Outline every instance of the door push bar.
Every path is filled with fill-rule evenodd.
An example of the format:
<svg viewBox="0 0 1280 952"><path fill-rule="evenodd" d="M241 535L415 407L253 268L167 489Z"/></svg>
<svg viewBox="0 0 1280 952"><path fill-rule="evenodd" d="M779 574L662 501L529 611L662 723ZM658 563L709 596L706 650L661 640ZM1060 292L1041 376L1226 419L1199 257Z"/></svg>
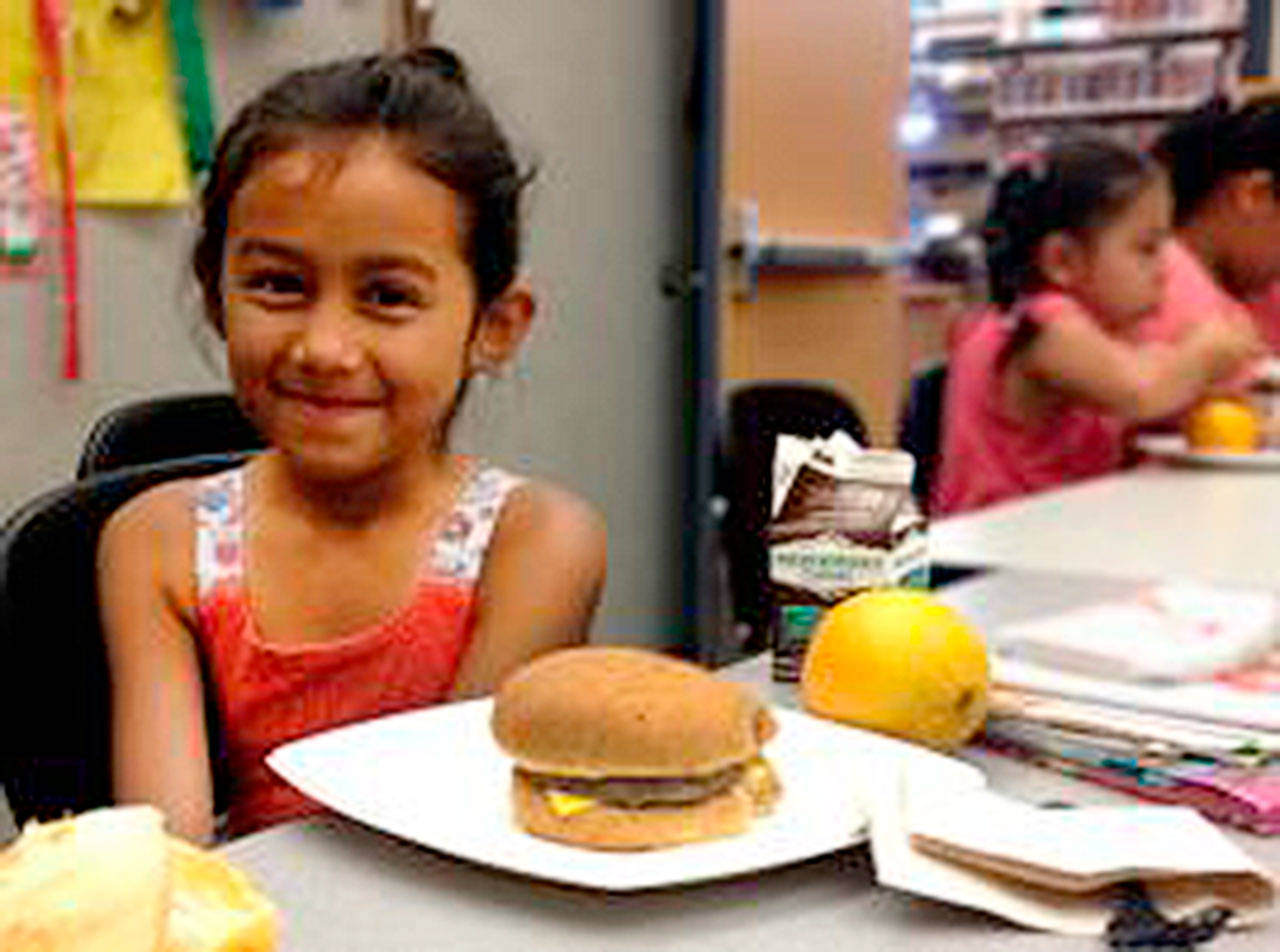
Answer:
<svg viewBox="0 0 1280 952"><path fill-rule="evenodd" d="M759 233L759 212L756 202L744 201L734 209L728 253L731 261L733 294L740 299L752 300L756 297L759 272L778 271L824 273L873 274L908 264L911 257L908 246L846 239L840 240L791 237L762 239Z"/></svg>

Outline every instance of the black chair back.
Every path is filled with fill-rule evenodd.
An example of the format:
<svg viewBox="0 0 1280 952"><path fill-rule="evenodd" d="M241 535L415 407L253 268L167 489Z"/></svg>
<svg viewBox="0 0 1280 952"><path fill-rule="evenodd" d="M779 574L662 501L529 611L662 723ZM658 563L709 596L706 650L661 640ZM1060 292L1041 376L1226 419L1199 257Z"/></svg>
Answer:
<svg viewBox="0 0 1280 952"><path fill-rule="evenodd" d="M916 468L913 483L913 492L922 511L928 511L933 479L936 473L941 450L943 409L947 377L947 363L943 360L920 369L912 377L899 428L899 446L916 457Z"/></svg>
<svg viewBox="0 0 1280 952"><path fill-rule="evenodd" d="M154 398L128 403L109 411L94 424L86 438L76 472L77 480L116 469L188 457L262 449L265 442L228 393L198 393Z"/></svg>
<svg viewBox="0 0 1280 952"><path fill-rule="evenodd" d="M742 387L730 394L721 450L720 495L729 503L721 526L735 623L750 631L742 646L748 652L766 648L772 601L769 594L767 539L765 534L770 512L773 456L778 435L827 436L840 429L863 445L868 440L864 420L850 401L832 386L806 382L763 382Z"/></svg>
<svg viewBox="0 0 1280 952"><path fill-rule="evenodd" d="M160 482L214 472L244 462L245 454L219 454L119 470L64 485L40 495L17 510L0 529L0 721L6 736L0 747L0 779L16 819L47 818L111 803L110 770L110 697L107 661L98 614L96 555L99 533L110 515L131 497ZM226 802L215 704L207 704L217 806Z"/></svg>

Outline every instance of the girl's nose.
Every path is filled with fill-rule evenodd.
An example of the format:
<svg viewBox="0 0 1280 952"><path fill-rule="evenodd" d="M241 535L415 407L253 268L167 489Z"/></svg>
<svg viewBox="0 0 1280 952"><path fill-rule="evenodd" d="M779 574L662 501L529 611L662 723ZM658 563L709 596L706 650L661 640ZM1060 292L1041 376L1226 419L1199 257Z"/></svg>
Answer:
<svg viewBox="0 0 1280 952"><path fill-rule="evenodd" d="M330 373L351 371L359 362L359 346L355 336L354 322L341 301L321 299L310 313L292 344L291 355L303 368L313 373Z"/></svg>

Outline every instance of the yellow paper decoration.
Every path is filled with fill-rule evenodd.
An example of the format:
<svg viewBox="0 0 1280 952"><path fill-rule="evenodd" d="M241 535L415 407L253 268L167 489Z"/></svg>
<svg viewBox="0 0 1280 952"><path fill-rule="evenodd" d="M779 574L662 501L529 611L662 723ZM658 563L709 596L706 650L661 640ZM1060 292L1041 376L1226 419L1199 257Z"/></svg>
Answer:
<svg viewBox="0 0 1280 952"><path fill-rule="evenodd" d="M173 85L173 65L164 0L146 0L133 6L134 16L118 15L119 0L64 0L70 8L71 30L65 53L71 88L71 135L75 162L77 200L83 204L146 206L186 204L191 196L191 182ZM6 54L0 57L0 91L44 119L48 101L38 96L38 62L31 0L0 0L0 41Z"/></svg>

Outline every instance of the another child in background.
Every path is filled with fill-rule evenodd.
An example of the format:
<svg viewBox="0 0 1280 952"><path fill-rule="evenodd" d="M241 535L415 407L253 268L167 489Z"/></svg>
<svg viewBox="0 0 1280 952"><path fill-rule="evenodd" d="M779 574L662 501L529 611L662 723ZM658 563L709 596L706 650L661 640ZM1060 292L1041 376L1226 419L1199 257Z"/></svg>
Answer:
<svg viewBox="0 0 1280 952"><path fill-rule="evenodd" d="M1146 339L1167 340L1176 337L1207 308L1250 307L1259 331L1273 353L1280 354L1280 312L1276 308L1276 282L1280 280L1280 100L1260 100L1235 110L1225 99L1215 99L1170 125L1155 147L1155 155L1168 167L1175 195L1175 240L1171 243L1165 301L1143 330Z"/></svg>
<svg viewBox="0 0 1280 952"><path fill-rule="evenodd" d="M1165 417L1184 408L1258 351L1257 339L1247 317L1209 312L1168 346L1135 344L1134 331L1161 301L1162 253L1172 220L1168 180L1155 162L1107 140L1093 137L1062 141L1044 155L1020 163L999 180L986 223L989 278L997 308L959 339L950 361L945 405L941 467L931 509L940 514L960 512L1114 470L1122 465L1127 427L1135 423Z"/></svg>
<svg viewBox="0 0 1280 952"><path fill-rule="evenodd" d="M100 546L100 592L113 681L113 781L118 800L151 802L166 811L171 828L192 839L209 839L214 822L209 733L204 714L203 677L212 680L230 775L229 830L237 834L320 809L271 773L262 760L275 745L337 725L491 691L507 672L538 653L585 639L606 569L603 526L593 511L571 494L448 452L448 430L470 377L499 368L517 352L534 312L529 293L516 277L522 175L504 138L452 52L438 49L352 59L290 73L243 108L223 137L203 197L203 220L194 262L209 319L224 340L237 399L273 447L240 468L203 479L171 482L137 497L110 520Z"/></svg>

